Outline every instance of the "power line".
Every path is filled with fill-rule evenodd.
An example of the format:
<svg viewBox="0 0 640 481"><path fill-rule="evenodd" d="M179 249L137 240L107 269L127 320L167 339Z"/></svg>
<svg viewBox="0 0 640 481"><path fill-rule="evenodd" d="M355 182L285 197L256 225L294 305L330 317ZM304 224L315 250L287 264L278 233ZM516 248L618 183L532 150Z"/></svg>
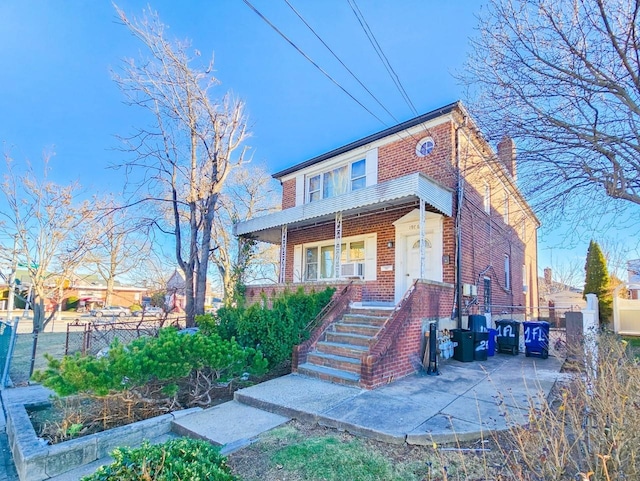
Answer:
<svg viewBox="0 0 640 481"><path fill-rule="evenodd" d="M388 124L381 119L357 99L350 93L332 77L314 61L280 30L271 22L247 0L243 0L246 5L250 8L264 21L295 49L307 60L321 72L332 82L353 100L371 115L384 125L388 127Z"/></svg>
<svg viewBox="0 0 640 481"><path fill-rule="evenodd" d="M397 124L399 121L382 103L364 84L358 77L339 57L332 49L303 17L291 4L288 0L284 0L289 7L299 18L306 26L327 49L333 56L347 71L359 84L377 103Z"/></svg>
<svg viewBox="0 0 640 481"><path fill-rule="evenodd" d="M397 74L391 65L387 57L384 53L380 45L358 6L355 0L347 0L353 12L374 49L398 90L405 101L411 109L414 115L418 116L418 113L402 84Z"/></svg>

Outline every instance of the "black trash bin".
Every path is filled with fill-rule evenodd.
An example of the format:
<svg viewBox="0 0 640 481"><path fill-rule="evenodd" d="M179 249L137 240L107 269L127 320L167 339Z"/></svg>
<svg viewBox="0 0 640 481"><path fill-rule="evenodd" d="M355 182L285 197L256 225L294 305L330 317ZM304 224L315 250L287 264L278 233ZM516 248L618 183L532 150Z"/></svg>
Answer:
<svg viewBox="0 0 640 481"><path fill-rule="evenodd" d="M487 332L486 317L483 315L479 315L475 314L473 315L469 315L468 321L469 329L474 332Z"/></svg>
<svg viewBox="0 0 640 481"><path fill-rule="evenodd" d="M486 361L488 354L488 346L489 332L474 332L474 361Z"/></svg>
<svg viewBox="0 0 640 481"><path fill-rule="evenodd" d="M472 362L474 359L474 333L468 330L456 329L452 330L454 346L454 353L453 358L461 362Z"/></svg>
<svg viewBox="0 0 640 481"><path fill-rule="evenodd" d="M516 320L496 320L497 338L497 351L500 353L508 353L516 356L519 352L519 333L520 323Z"/></svg>

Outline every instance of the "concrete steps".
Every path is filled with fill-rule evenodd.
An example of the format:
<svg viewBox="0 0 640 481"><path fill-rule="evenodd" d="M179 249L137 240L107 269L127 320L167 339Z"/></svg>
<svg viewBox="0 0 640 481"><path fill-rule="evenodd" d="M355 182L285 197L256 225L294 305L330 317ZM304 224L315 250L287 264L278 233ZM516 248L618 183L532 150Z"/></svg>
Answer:
<svg viewBox="0 0 640 481"><path fill-rule="evenodd" d="M343 385L358 386L360 381L361 361L368 353L370 344L382 327L390 314L391 310L375 309L352 309L337 322L330 326L317 343L313 351L308 354L306 363L298 365L298 373Z"/></svg>

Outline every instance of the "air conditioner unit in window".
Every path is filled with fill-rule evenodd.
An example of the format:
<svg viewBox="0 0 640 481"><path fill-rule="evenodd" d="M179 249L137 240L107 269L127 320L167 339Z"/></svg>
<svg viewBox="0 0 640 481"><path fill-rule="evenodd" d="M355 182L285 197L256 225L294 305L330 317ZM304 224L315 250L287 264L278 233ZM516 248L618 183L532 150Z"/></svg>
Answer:
<svg viewBox="0 0 640 481"><path fill-rule="evenodd" d="M356 262L349 263L344 263L340 265L341 277L363 277L364 273L364 263Z"/></svg>

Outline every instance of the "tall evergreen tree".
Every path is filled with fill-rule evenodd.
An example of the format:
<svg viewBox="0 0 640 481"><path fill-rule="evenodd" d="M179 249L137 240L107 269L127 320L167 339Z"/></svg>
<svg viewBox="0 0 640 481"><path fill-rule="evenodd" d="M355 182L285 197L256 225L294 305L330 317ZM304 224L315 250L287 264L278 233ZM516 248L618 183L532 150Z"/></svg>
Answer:
<svg viewBox="0 0 640 481"><path fill-rule="evenodd" d="M585 267L585 285L583 295L590 293L596 294L599 302L599 316L601 324L610 322L612 314L612 297L609 285L610 281L605 258L600 247L597 242L591 240L588 250Z"/></svg>

